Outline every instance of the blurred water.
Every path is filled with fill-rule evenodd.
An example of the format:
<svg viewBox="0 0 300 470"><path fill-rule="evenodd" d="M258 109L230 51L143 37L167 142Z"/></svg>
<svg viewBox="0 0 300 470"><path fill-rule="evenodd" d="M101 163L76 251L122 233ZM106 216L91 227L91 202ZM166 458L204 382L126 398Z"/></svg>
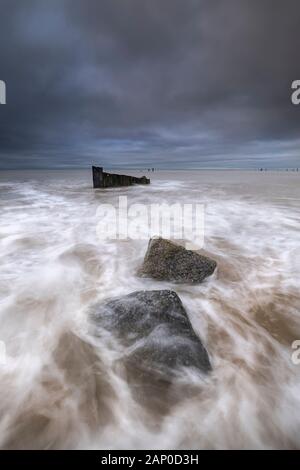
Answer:
<svg viewBox="0 0 300 470"><path fill-rule="evenodd" d="M151 173L151 186L101 190L92 190L90 171L50 172L5 172L0 175L0 338L6 346L6 364L0 363L0 446L4 448L300 448L300 367L291 363L292 341L300 339L299 290L300 259L299 250L300 193L299 174L280 172L273 173L214 171ZM191 370L183 374L168 407L157 405L157 410L136 398L118 360L124 352L114 338L95 339L90 333L89 314L91 307L109 297L126 294L136 290L162 288L174 289L181 298L193 325L209 352L214 372L205 377ZM119 195L127 195L129 203L201 203L205 205L205 251L218 261L218 271L199 286L185 286L139 278L136 274L147 247L147 240L101 241L96 236L97 208L100 203L118 203Z"/></svg>

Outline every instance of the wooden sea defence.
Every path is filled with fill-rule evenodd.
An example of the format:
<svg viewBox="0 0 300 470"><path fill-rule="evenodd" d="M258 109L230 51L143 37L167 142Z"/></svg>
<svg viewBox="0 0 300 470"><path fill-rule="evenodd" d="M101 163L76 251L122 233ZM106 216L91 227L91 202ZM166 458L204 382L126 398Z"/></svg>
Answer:
<svg viewBox="0 0 300 470"><path fill-rule="evenodd" d="M150 179L146 178L145 176L141 177L137 177L125 175L115 174L104 172L102 167L92 166L93 176L93 184L94 188L105 188L123 186L129 186L135 184L150 184Z"/></svg>

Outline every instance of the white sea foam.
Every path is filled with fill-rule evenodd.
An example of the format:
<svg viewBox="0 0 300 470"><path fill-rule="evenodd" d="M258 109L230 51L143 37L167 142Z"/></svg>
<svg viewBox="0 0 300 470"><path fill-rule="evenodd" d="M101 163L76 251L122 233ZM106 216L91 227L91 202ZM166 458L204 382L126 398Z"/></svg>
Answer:
<svg viewBox="0 0 300 470"><path fill-rule="evenodd" d="M0 446L9 448L300 448L300 369L291 360L291 342L300 338L299 291L300 266L299 251L299 178L297 174L276 173L272 174L217 172L154 174L150 187L121 188L117 190L93 191L85 174L57 172L53 175L44 173L27 175L6 174L1 177L0 195L0 340L5 344L6 356L0 365L1 388L0 395ZM136 290L170 288L179 294L196 331L209 351L213 368L212 375L202 376L191 370L179 378L176 398L167 410L154 410L137 400L118 362L124 351L115 338L108 335L99 339L90 334L88 315L91 307L109 297L126 294ZM130 203L199 203L205 205L205 251L218 261L218 271L199 286L176 285L137 277L136 273L148 245L146 240L98 240L96 210L100 203L117 203L118 195L126 195ZM192 393L186 397L186 385L191 387Z"/></svg>

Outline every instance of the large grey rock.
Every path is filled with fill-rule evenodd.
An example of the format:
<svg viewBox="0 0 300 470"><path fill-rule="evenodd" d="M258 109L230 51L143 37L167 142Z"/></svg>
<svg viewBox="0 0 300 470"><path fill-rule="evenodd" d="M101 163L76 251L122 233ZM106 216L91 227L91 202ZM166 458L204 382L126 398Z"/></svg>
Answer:
<svg viewBox="0 0 300 470"><path fill-rule="evenodd" d="M126 349L124 357L125 364L133 367L141 375L155 374L170 379L181 367L193 367L207 373L211 368L208 354L201 341L195 333L180 299L175 292L167 290L159 290L157 291L140 291L132 293L126 296L114 299L98 308L94 316L97 324L102 329L110 331Z"/></svg>
<svg viewBox="0 0 300 470"><path fill-rule="evenodd" d="M187 249L171 241L161 238L154 238L149 241L148 249L145 256L143 264L139 271L139 275L153 278L159 280L164 280L183 283L194 284L202 282L207 277L213 274L217 264L214 260Z"/></svg>

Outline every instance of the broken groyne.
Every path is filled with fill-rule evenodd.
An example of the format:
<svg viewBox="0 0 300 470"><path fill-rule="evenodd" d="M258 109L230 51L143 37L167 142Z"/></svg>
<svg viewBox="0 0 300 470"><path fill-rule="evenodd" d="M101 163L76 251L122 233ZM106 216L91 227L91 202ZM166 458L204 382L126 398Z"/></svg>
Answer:
<svg viewBox="0 0 300 470"><path fill-rule="evenodd" d="M150 179L146 178L145 176L141 177L137 177L125 175L116 174L108 173L103 171L103 167L98 167L94 166L92 167L93 173L93 184L94 188L105 188L123 186L129 186L135 184L150 184Z"/></svg>

